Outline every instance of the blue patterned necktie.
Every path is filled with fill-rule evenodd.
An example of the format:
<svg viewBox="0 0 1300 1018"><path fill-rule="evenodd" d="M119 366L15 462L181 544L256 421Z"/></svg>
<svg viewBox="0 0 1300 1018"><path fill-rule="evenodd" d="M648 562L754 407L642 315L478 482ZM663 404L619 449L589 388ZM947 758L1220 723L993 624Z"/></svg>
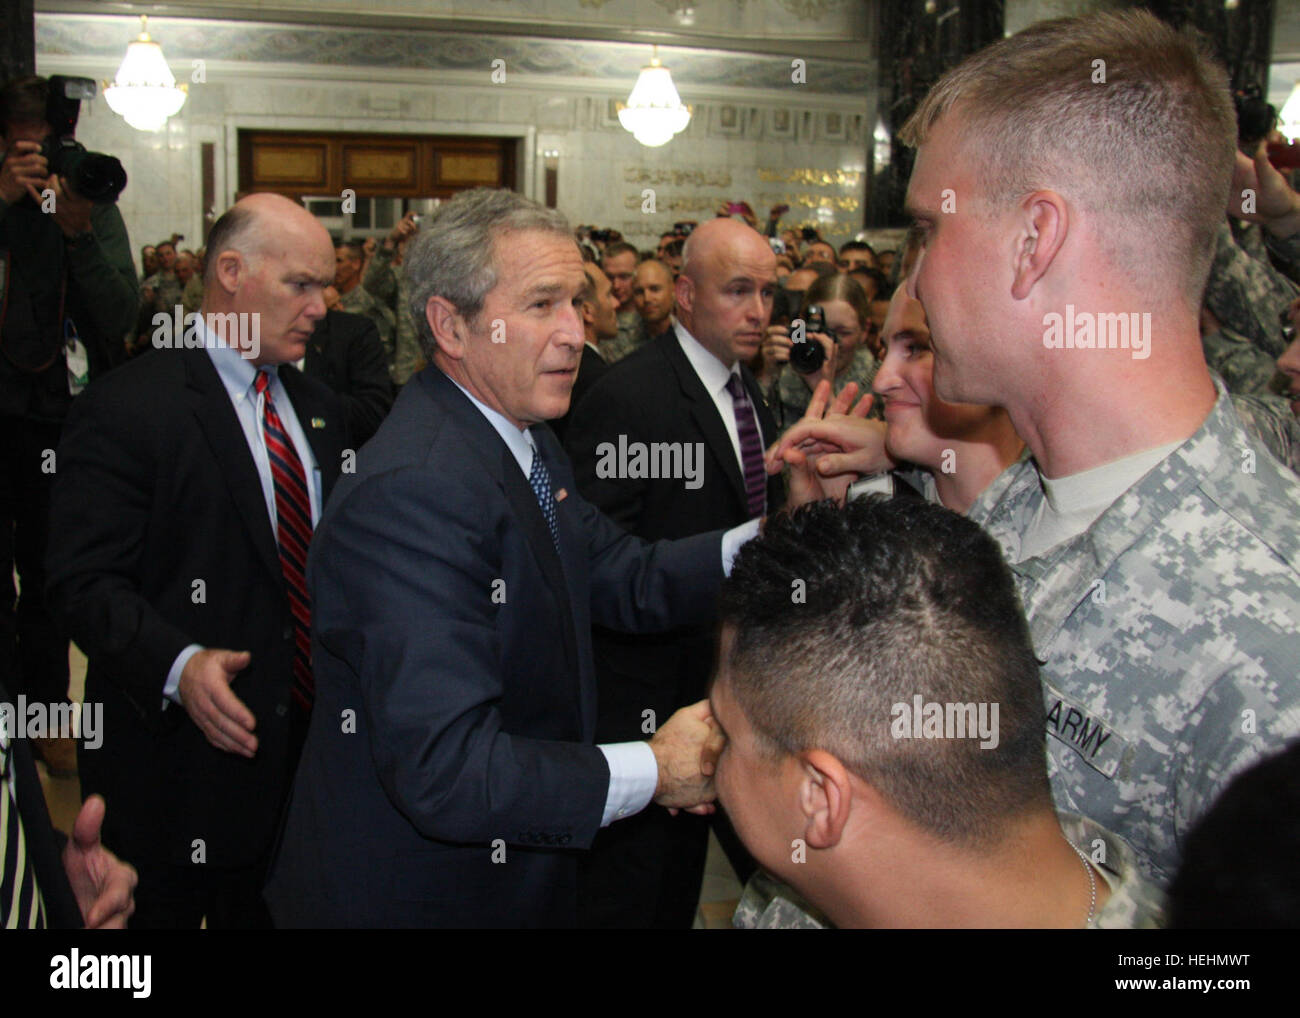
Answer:
<svg viewBox="0 0 1300 1018"><path fill-rule="evenodd" d="M529 476L529 483L548 525L557 553L559 552L558 520L555 499L553 494L548 470L542 460L540 449L534 448L532 464Z"/></svg>

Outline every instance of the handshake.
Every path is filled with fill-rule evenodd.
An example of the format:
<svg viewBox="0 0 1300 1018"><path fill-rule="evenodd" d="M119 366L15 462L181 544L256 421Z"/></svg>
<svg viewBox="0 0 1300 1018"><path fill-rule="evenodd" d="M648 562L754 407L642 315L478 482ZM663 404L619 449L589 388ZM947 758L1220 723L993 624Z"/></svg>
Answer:
<svg viewBox="0 0 1300 1018"><path fill-rule="evenodd" d="M717 722L713 719L708 699L677 710L651 739L649 744L658 765L658 781L653 800L674 815L682 808L699 816L714 813L716 795L713 778L718 758L725 744L726 738Z"/></svg>

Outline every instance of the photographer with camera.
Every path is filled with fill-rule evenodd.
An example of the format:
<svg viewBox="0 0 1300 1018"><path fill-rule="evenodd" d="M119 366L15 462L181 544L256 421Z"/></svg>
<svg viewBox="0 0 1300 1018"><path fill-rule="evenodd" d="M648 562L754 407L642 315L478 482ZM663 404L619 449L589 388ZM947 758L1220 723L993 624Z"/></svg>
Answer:
<svg viewBox="0 0 1300 1018"><path fill-rule="evenodd" d="M805 292L799 316L787 326L772 323L766 331L762 348L764 376L774 378L768 390L768 404L781 432L802 418L819 380L828 380L836 394L850 381L856 382L862 392L868 391L879 366L866 341L872 323L867 295L858 282L845 274L832 274L818 278Z"/></svg>
<svg viewBox="0 0 1300 1018"><path fill-rule="evenodd" d="M0 91L3 156L0 160L0 416L0 674L11 693L49 704L67 700L68 639L46 610L44 561L48 535L49 488L57 465L53 457L71 401L81 388L124 358L123 338L134 324L139 292L126 229L115 202L126 180L120 163L110 157L88 152L72 138L80 97L93 92L93 83L80 79L30 77L11 80ZM73 740L35 739L35 747L54 775L76 772ZM21 599L11 586L15 563L20 577Z"/></svg>

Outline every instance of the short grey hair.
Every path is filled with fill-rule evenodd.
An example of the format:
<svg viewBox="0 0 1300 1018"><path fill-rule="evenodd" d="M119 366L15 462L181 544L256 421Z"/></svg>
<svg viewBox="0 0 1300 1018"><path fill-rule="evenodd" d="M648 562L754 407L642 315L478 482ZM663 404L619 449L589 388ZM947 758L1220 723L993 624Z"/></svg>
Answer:
<svg viewBox="0 0 1300 1018"><path fill-rule="evenodd" d="M570 225L563 215L517 193L503 189L479 188L461 192L437 210L428 226L421 230L404 258L403 266L409 294L409 312L414 320L425 359L432 361L437 347L425 314L428 301L435 296L448 300L473 328L487 295L497 284L496 241L505 234L533 230L562 236L576 245Z"/></svg>
<svg viewBox="0 0 1300 1018"><path fill-rule="evenodd" d="M218 260L223 251L236 250L252 265L261 254L265 243L264 223L258 213L244 206L234 205L219 218L210 231L206 248L207 256L204 267L204 288L215 286ZM169 245L171 241L164 241L155 247Z"/></svg>

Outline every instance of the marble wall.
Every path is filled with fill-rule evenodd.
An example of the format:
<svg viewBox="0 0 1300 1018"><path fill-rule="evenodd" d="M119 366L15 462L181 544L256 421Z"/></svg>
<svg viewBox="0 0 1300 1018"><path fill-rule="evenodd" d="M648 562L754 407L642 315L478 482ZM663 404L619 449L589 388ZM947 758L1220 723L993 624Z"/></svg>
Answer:
<svg viewBox="0 0 1300 1018"><path fill-rule="evenodd" d="M395 35L388 63L375 63L385 53L383 33L350 34L355 47L339 46L328 30L150 20L151 34L161 42L177 80L188 80L189 100L163 131L153 135L132 130L100 100L84 105L77 137L88 147L120 156L131 179L120 203L136 248L178 230L196 247L203 219L199 148L204 141L216 145L218 205L227 206L237 187L237 131L241 128L490 135L517 138L521 190L541 198L548 158L558 171L558 206L575 222L615 226L638 246L653 246L660 232L677 220L708 218L721 200L748 200L762 217L773 203L784 201L793 207L786 221L816 223L834 238L846 239L862 224L863 169L875 88L865 63L809 59L804 83L792 81L790 58L675 50L660 53L695 113L688 129L661 149L646 149L618 125L610 100L624 100L649 52L646 47L586 42L566 48L549 40L545 54L527 40L495 40L471 62L463 49L438 38L424 48ZM37 34L37 71L111 78L136 24L130 19L41 14ZM492 53L506 53L506 81L492 83L490 61ZM266 33L279 32L279 46L268 46ZM287 59L273 63L267 56L276 51Z"/></svg>

